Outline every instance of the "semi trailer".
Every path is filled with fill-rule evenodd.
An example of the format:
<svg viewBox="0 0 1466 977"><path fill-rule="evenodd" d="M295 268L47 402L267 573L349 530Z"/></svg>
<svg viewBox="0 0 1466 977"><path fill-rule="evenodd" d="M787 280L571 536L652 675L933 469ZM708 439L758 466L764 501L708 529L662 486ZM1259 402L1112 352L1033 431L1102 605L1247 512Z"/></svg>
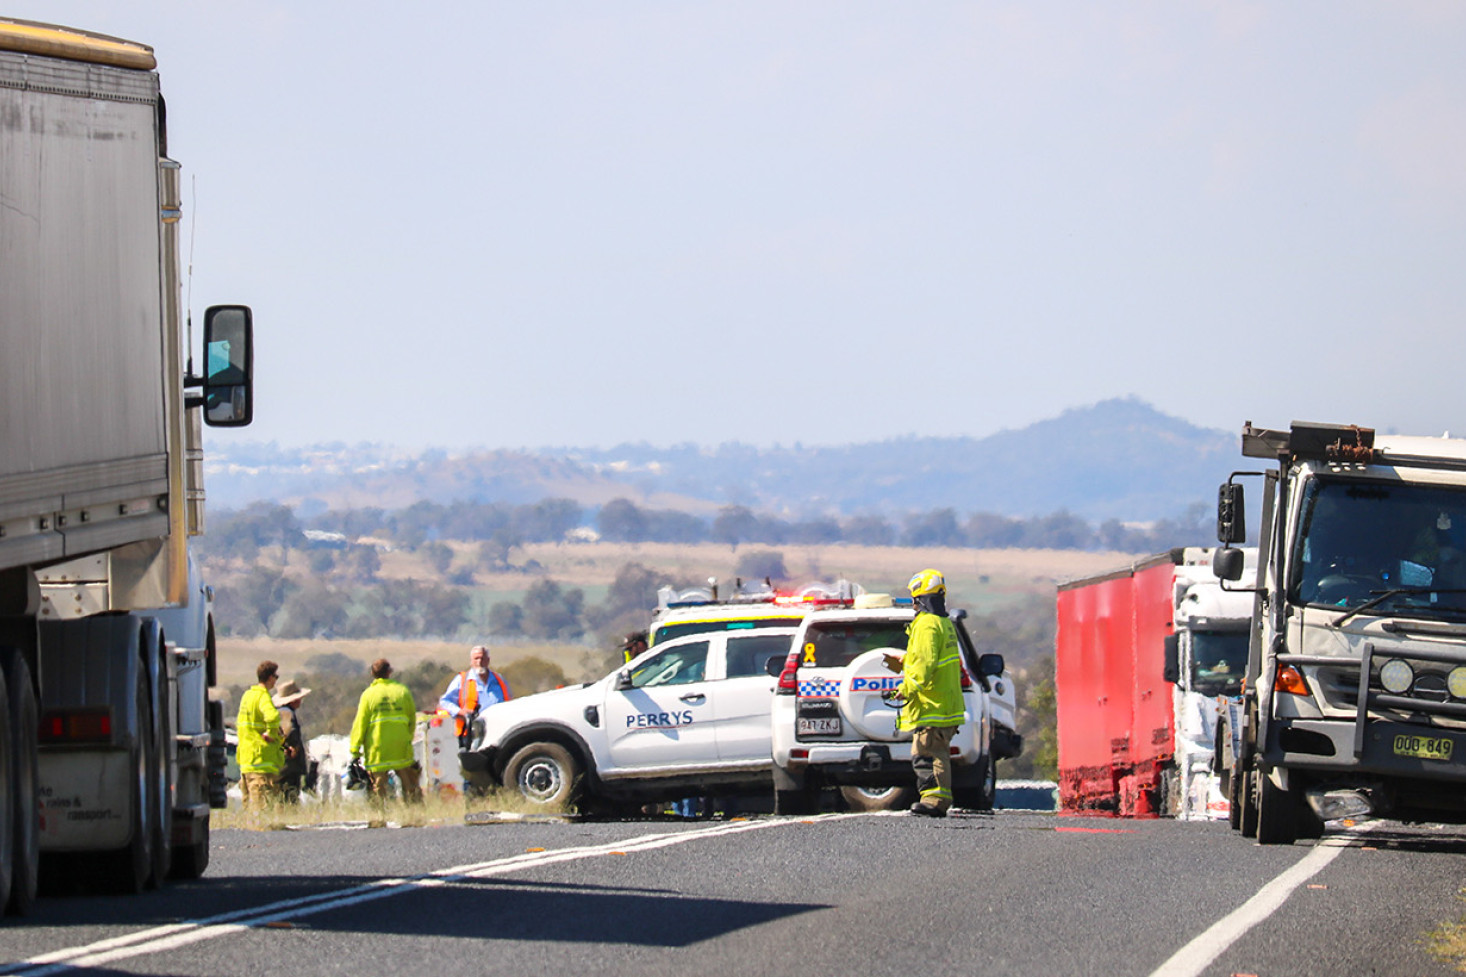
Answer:
<svg viewBox="0 0 1466 977"><path fill-rule="evenodd" d="M1191 546L1152 556L1107 572L1066 582L1057 589L1056 696L1058 727L1060 804L1065 812L1103 811L1125 816L1164 815L1190 819L1227 816L1226 799L1212 770L1219 714L1227 702L1240 693L1253 605L1253 594L1225 590L1211 569L1212 550Z"/></svg>
<svg viewBox="0 0 1466 977"><path fill-rule="evenodd" d="M246 306L214 306L204 314L202 375L196 376L183 322L179 265L180 169L168 154L164 107L151 47L72 28L0 18L0 560L0 906L24 914L48 874L122 891L138 891L171 876L198 876L208 863L209 808L224 805L222 707L207 698L216 670L210 591L190 557L189 538L203 531L202 425L241 426L252 418L252 314Z"/></svg>

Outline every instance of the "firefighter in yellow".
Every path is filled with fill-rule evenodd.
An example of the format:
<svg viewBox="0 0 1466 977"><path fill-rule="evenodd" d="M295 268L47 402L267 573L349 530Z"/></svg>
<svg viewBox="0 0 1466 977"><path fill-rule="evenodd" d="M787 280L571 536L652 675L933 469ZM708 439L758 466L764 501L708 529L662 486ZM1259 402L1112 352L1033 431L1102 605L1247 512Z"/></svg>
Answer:
<svg viewBox="0 0 1466 977"><path fill-rule="evenodd" d="M284 763L283 742L279 713L272 700L271 691L278 680L278 664L267 660L257 666L258 684L251 687L242 696L236 722L238 740L236 756L240 772L243 804L246 809L260 810L279 797L277 780Z"/></svg>
<svg viewBox="0 0 1466 977"><path fill-rule="evenodd" d="M896 694L905 701L898 718L898 728L913 731L912 758L920 798L911 808L912 814L944 818L952 802L952 781L949 746L964 718L959 647L955 627L947 615L945 603L946 589L941 572L927 568L911 578L908 586L918 613L908 629L908 647L901 661L902 682Z"/></svg>
<svg viewBox="0 0 1466 977"><path fill-rule="evenodd" d="M364 756L364 765L370 776L370 790L372 801L381 804L390 796L389 774L396 772L405 801L421 804L420 767L414 758L412 746L416 723L416 707L411 691L403 684L391 679L392 669L388 660L380 659L371 666L372 682L361 695L350 737L350 752L353 757Z"/></svg>

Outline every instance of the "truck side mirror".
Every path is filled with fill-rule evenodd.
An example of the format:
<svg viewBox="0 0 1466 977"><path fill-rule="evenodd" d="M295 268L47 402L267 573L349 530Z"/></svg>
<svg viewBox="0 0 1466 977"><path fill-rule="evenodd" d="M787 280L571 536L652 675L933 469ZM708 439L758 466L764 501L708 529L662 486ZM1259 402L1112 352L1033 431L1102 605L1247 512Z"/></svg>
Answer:
<svg viewBox="0 0 1466 977"><path fill-rule="evenodd" d="M1174 634L1164 637L1164 651L1163 680L1172 683L1178 683L1180 679L1179 636Z"/></svg>
<svg viewBox="0 0 1466 977"><path fill-rule="evenodd" d="M990 653L980 656L978 664L979 673L983 676L1001 676L1006 668L1002 654Z"/></svg>
<svg viewBox="0 0 1466 977"><path fill-rule="evenodd" d="M764 668L765 672L771 677L778 678L782 673L786 657L785 655L772 655L767 658Z"/></svg>
<svg viewBox="0 0 1466 977"><path fill-rule="evenodd" d="M1219 487L1217 527L1217 540L1224 544L1238 544L1246 541L1246 524L1243 485L1229 481Z"/></svg>
<svg viewBox="0 0 1466 977"><path fill-rule="evenodd" d="M205 366L202 384L204 419L209 426L240 427L251 424L253 401L252 312L248 306L211 306L206 310L204 326L204 350Z"/></svg>
<svg viewBox="0 0 1466 977"><path fill-rule="evenodd" d="M632 678L629 670L620 670L617 674L614 686L616 690L621 691L628 690L633 688Z"/></svg>
<svg viewBox="0 0 1466 977"><path fill-rule="evenodd" d="M1241 579L1244 569L1245 555L1241 549L1223 548L1215 551L1212 562L1213 573L1219 580L1236 581Z"/></svg>

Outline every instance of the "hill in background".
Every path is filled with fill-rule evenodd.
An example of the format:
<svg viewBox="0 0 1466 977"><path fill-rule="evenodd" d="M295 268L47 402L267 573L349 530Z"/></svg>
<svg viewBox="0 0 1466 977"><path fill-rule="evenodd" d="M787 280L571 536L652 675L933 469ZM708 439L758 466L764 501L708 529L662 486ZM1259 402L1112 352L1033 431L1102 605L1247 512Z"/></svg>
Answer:
<svg viewBox="0 0 1466 977"><path fill-rule="evenodd" d="M1029 517L1065 510L1086 519L1143 522L1173 516L1214 498L1215 488L1240 461L1236 434L1197 427L1131 397L1069 410L1054 418L982 438L907 438L837 446L756 447L735 442L718 446L625 444L609 449L550 449L452 454L435 449L414 453L379 445L326 445L297 450L244 442L209 451L206 483L212 505L234 509L262 499L303 506L307 509L406 506L417 500L531 503L549 497L569 498L590 509L622 496L641 506L709 516L726 504L795 517L906 513L941 508Z"/></svg>

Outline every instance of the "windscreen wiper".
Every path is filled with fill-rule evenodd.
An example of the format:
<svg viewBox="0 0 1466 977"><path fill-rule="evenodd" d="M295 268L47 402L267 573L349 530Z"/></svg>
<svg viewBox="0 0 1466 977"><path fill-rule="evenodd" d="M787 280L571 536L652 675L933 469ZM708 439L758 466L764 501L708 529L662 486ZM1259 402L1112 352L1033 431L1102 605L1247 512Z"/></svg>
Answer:
<svg viewBox="0 0 1466 977"><path fill-rule="evenodd" d="M1408 588L1394 588L1378 592L1373 597L1356 607L1351 609L1332 622L1332 626L1338 627L1350 619L1361 613L1374 607L1386 600L1396 596L1411 594L1440 593L1466 593L1466 588L1414 587Z"/></svg>

